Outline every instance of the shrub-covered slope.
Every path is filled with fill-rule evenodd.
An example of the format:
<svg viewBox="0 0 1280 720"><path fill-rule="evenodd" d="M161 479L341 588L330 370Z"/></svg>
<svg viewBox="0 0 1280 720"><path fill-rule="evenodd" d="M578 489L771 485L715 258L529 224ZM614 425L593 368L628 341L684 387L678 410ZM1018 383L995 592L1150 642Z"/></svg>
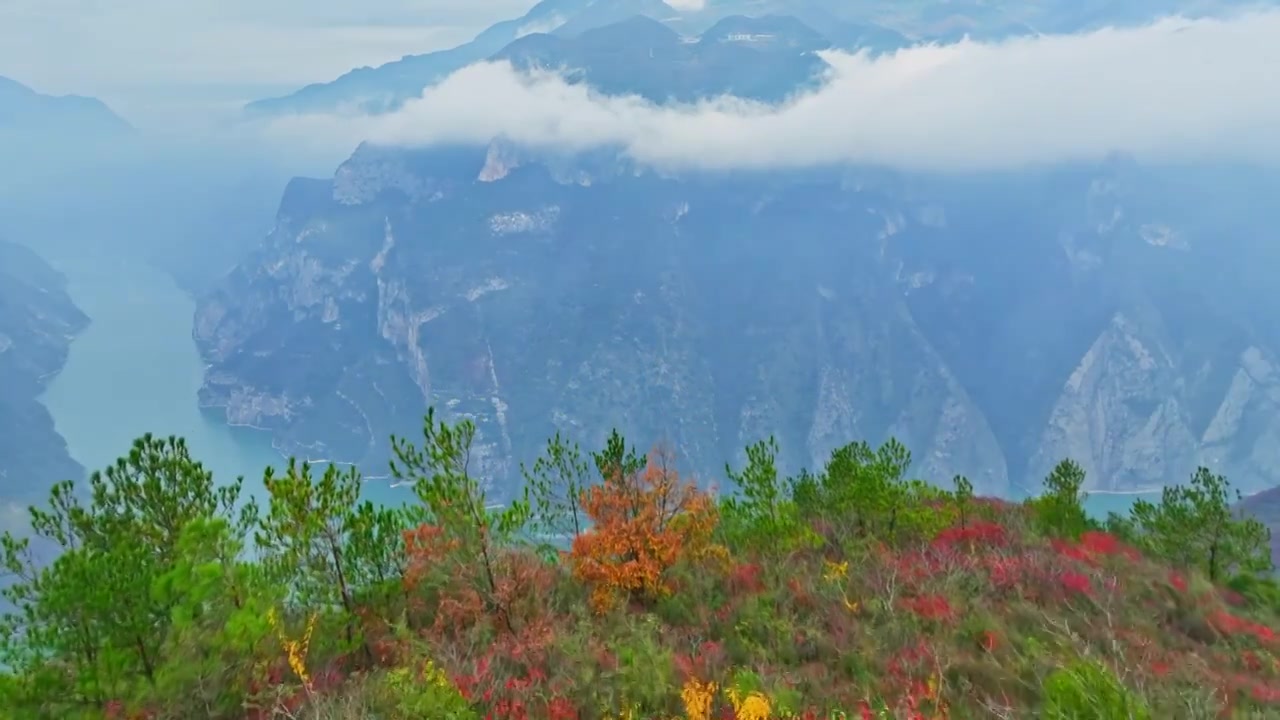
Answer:
<svg viewBox="0 0 1280 720"><path fill-rule="evenodd" d="M242 497L240 484L217 486L178 439L142 438L120 463L92 479L89 493L63 483L32 516L33 526L66 548L51 564L27 557L21 542L6 536L3 560L19 580L8 593L22 612L8 619L0 640L0 718L554 718L1054 718L1273 717L1280 709L1280 592L1273 581L1266 528L1232 515L1225 480L1204 470L1156 504L1138 502L1131 520L1094 524L1081 509L1081 469L1066 460L1045 480L1044 495L1020 505L976 497L963 477L948 491L903 477L910 455L894 441L876 450L859 442L836 450L820 472L779 479L771 441L749 447L746 467L728 470L720 492L679 478L662 448L640 457L617 434L597 453L584 453L556 438L526 471L525 498L500 509L489 506L469 467L472 426L444 424L429 414L420 443L395 442L394 476L413 485L419 501L399 509L360 503L357 474L298 466L266 475L263 507Z"/></svg>

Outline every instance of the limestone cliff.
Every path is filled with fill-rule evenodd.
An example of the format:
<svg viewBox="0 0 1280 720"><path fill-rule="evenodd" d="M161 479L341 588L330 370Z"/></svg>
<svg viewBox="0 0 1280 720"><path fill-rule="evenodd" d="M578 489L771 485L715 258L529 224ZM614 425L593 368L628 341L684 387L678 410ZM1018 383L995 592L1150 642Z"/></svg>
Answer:
<svg viewBox="0 0 1280 720"><path fill-rule="evenodd" d="M364 147L338 171L333 182L296 181L286 193L278 224L258 254L244 262L197 310L196 337L212 365L201 397L205 405L224 409L230 422L272 429L288 450L312 457L360 461L376 469L385 462L387 433L413 434L428 403L474 419L480 428L482 472L502 486L557 428L594 447L616 426L640 444L665 438L701 476L715 478L745 444L771 432L779 436L790 467L811 466L849 439L897 436L916 450L919 471L935 477L966 473L988 492L1007 492L1008 479L1000 449L981 413L920 332L895 285L886 278L875 239L887 227L874 192L814 197L804 184L781 189L758 177L727 184L688 183L637 172L568 177L508 154L502 173L494 173L494 151L400 153ZM823 212L822 226L795 227L796 217Z"/></svg>
<svg viewBox="0 0 1280 720"><path fill-rule="evenodd" d="M1206 271L1243 273L1258 262L1257 225L1207 227L1214 213L1178 214L1190 197L1215 203L1124 161L998 178L929 179L862 170L669 177L598 154L583 159L547 158L499 141L491 148L410 151L362 147L329 181L297 180L286 191L275 230L199 307L195 335L211 365L201 397L235 423L271 429L286 450L308 457L360 462L375 473L385 467L388 433L414 434L429 403L479 424L481 473L503 488L556 429L595 447L615 425L640 444L665 438L702 477L716 478L747 442L776 434L789 469L818 465L838 443L898 437L915 452L915 472L943 483L963 472L984 492L1014 495L1034 487L1056 460L1070 455L1089 469L1092 489L1140 489L1184 479L1202 461L1238 476L1243 487L1280 482L1275 349L1280 331L1248 304L1259 295L1255 281L1204 282Z"/></svg>

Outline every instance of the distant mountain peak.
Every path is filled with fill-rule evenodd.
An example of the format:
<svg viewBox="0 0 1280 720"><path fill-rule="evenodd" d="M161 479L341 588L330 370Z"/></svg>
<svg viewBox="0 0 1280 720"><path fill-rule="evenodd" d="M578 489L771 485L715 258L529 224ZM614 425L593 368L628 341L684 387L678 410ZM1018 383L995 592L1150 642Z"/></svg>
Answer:
<svg viewBox="0 0 1280 720"><path fill-rule="evenodd" d="M131 132L134 128L99 99L77 95L54 96L42 93L11 78L0 76L0 132L7 131L21 133L70 131L68 132L115 134Z"/></svg>
<svg viewBox="0 0 1280 720"><path fill-rule="evenodd" d="M33 96L38 94L34 90L23 84L11 78L0 76L0 98L16 95L22 95Z"/></svg>
<svg viewBox="0 0 1280 720"><path fill-rule="evenodd" d="M351 70L331 82L308 85L287 96L257 100L246 105L245 112L252 116L331 112L341 107L355 105L364 112L377 113L395 110L406 100L419 96L423 90L465 66L490 58L514 42L533 35L548 34L569 38L637 16L643 16L655 20L677 16L679 12L661 0L542 0L521 17L500 22L479 33L472 41L451 49L407 56L374 68L367 67ZM531 42L546 44L545 39Z"/></svg>
<svg viewBox="0 0 1280 720"><path fill-rule="evenodd" d="M660 0L541 0L522 16L491 25L468 43L449 49L410 55L377 67L356 68L329 82L311 84L285 96L252 101L244 109L249 115L280 115L334 111L354 106L367 113L391 112L457 70L500 54L514 42L537 33L568 39L641 15L651 21L647 29L656 33L655 23L663 23L682 36L699 37L699 42L729 46L774 44L811 51L832 47L847 51L892 52L922 41L953 42L966 35L975 40L997 40L1014 35L1073 32L1110 25L1143 23L1171 13L1193 11L1203 0L1175 0L1156 3L1030 3L1007 0L952 0L929 3L903 3L892 0L853 2L846 0L707 0L699 10L683 10ZM546 38L531 42L551 46Z"/></svg>
<svg viewBox="0 0 1280 720"><path fill-rule="evenodd" d="M770 15L755 17L735 15L721 19L701 35L701 42L734 43L757 45L769 44L811 50L827 49L832 43L820 33L793 16Z"/></svg>
<svg viewBox="0 0 1280 720"><path fill-rule="evenodd" d="M689 41L668 25L647 16L632 16L569 38L558 33L523 36L491 58L510 61L518 70L565 70L568 83L583 83L606 95L637 95L656 103L689 102L725 94L767 102L777 102L819 81L828 65L811 51L830 47L830 43L802 24L782 18L766 18L759 22L744 18L744 23L728 23L701 39ZM762 31L744 36L743 31Z"/></svg>
<svg viewBox="0 0 1280 720"><path fill-rule="evenodd" d="M586 45L599 46L619 42L630 44L642 44L666 46L673 46L680 43L680 34L660 21L644 15L634 15L618 22L585 31L577 38Z"/></svg>

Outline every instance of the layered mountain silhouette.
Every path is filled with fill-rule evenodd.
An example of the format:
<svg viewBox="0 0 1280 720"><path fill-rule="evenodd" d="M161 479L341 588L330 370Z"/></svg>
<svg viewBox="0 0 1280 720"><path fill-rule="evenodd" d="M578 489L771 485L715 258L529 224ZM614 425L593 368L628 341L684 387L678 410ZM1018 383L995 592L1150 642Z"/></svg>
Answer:
<svg viewBox="0 0 1280 720"><path fill-rule="evenodd" d="M906 4L890 0L852 3L845 0L709 0L700 11L681 11L659 0L542 0L521 17L497 23L459 47L405 57L380 66L357 68L330 82L312 84L286 96L253 101L245 107L249 117L351 111L378 113L393 110L458 69L510 51L507 46L535 33L571 38L639 15L664 24L684 38L696 39L718 23L728 21L728 27L745 22L742 18L784 17L830 46L851 51L886 52L921 42L951 42L967 37L977 40L1000 40L1016 36L1084 31L1111 25L1135 25L1174 13L1190 16L1225 12L1258 4L1245 0L1138 0L1121 4L1103 0L1057 0L1035 3L1012 0L953 0L943 3Z"/></svg>
<svg viewBox="0 0 1280 720"><path fill-rule="evenodd" d="M116 114L101 101L95 98L74 95L56 96L43 94L15 80L0 76L0 139L9 134L23 134L40 133L49 135L64 134L71 137L100 136L116 136L130 132L132 128L129 123Z"/></svg>

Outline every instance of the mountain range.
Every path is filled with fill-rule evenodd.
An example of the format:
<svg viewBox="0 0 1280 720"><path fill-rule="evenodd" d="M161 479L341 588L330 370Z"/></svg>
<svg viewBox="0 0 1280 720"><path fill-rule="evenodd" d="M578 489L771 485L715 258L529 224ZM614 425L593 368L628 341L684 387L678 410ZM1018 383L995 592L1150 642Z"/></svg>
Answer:
<svg viewBox="0 0 1280 720"><path fill-rule="evenodd" d="M496 142L486 149L401 150L364 146L328 180L295 180L284 194L275 231L198 308L195 335L211 365L201 399L236 423L269 429L288 452L381 465L388 432L410 432L428 402L478 421L488 477L501 481L555 428L595 446L614 425L636 438L671 440L691 467L714 478L721 460L756 438L776 433L790 467L811 466L845 439L896 436L917 452L917 472L934 479L964 472L985 492L1016 496L1067 455L1085 465L1093 489L1136 490L1179 481L1200 461L1225 469L1246 490L1280 482L1277 352L1280 336L1262 269L1275 261L1274 218L1239 217L1239 187L1205 188L1202 171L1152 172L1124 162L997 177L942 180L866 171L668 178L607 158L541 159Z"/></svg>
<svg viewBox="0 0 1280 720"><path fill-rule="evenodd" d="M229 422L269 430L286 452L383 468L389 433L410 433L430 403L477 421L483 474L500 490L556 429L593 447L616 425L637 441L668 440L689 468L711 479L748 443L772 433L780 439L785 467L818 466L830 450L854 437L876 442L895 435L917 454L914 472L939 482L965 473L983 493L1014 497L1033 490L1056 461L1071 456L1088 470L1090 490L1139 491L1183 481L1200 462L1222 470L1247 491L1280 483L1280 331L1266 269L1279 261L1274 204L1264 201L1280 187L1277 174L1238 167L1144 167L1119 154L1102 163L943 177L862 167L727 173L658 173L607 148L566 156L495 139L486 147L397 148L364 144L328 179L295 179L284 193L274 231L199 303L194 334L209 364L200 403L223 412ZM490 28L483 54L523 69L554 69L605 94L636 94L661 103L729 93L773 102L820 79L824 63L813 51L840 45L795 14L728 15L739 3L712 3L701 13L671 15L664 5L638 17L633 3L541 3L523 18ZM975 34L999 35L1013 23L1076 29L1196 7L1143 2L1111 15L1102 4L947 3L872 12L819 2L758 3L760 10L822 10L841 23L876 22L883 51L928 36L957 14L976 19ZM409 72L380 110L415 94L429 79ZM295 95L315 99L349 92L351 79ZM387 66L345 77L376 84L391 76ZM437 54L404 61L404 70L444 60Z"/></svg>
<svg viewBox="0 0 1280 720"><path fill-rule="evenodd" d="M968 37L977 40L996 40L1025 35L1078 32L1109 26L1140 24L1173 13L1194 16L1223 13L1260 4L1249 0L1137 0L1120 4L1101 0L1081 0L1029 3L1012 0L949 0L945 2L899 2L886 0L852 3L841 0L707 0L698 11L680 10L660 0L542 0L521 17L500 22L479 33L472 41L454 48L405 57L380 66L357 68L329 82L314 83L285 96L252 101L244 108L249 117L351 111L378 113L393 110L461 67L506 54L513 43L537 34L567 39L638 16L661 22L692 42L720 23L747 23L743 18L789 18L833 48L881 53L924 42L952 42ZM552 48L555 41L545 39L528 41Z"/></svg>

